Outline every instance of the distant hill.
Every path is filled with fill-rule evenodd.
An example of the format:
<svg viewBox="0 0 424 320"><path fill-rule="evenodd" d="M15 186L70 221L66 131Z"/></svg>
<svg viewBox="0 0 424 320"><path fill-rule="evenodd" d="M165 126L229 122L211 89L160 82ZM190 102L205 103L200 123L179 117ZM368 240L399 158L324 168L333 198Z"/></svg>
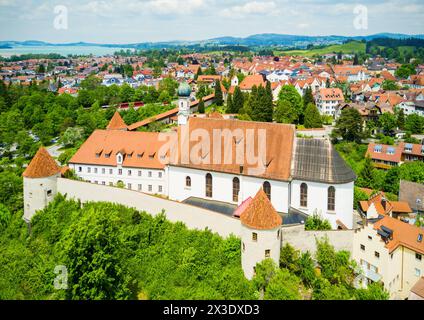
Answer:
<svg viewBox="0 0 424 320"><path fill-rule="evenodd" d="M159 48L168 48L184 46L207 45L216 45L220 46L231 45L239 45L251 47L272 46L306 48L309 44L318 45L337 45L352 40L361 40L370 41L379 38L404 39L411 38L424 39L424 34L414 35L387 33L382 33L365 36L355 36L351 37L334 35L322 36L314 36L294 35L282 34L267 33L252 35L244 38L227 36L198 41L177 41L155 42L146 42L127 44L101 44L82 42L57 44L34 40L22 41L0 41L0 46L16 47L19 46L92 46L140 49Z"/></svg>

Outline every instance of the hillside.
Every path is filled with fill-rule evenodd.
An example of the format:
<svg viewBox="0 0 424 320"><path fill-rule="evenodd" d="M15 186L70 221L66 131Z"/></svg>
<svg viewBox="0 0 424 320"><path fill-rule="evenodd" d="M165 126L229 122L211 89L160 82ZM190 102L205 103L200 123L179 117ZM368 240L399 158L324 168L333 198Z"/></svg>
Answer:
<svg viewBox="0 0 424 320"><path fill-rule="evenodd" d="M362 42L358 41L352 41L344 44L332 45L322 48L313 49L309 50L298 50L278 51L279 54L299 56L304 56L311 57L315 55L322 55L332 53L336 53L341 52L345 54L356 53L365 53L366 48L366 44Z"/></svg>

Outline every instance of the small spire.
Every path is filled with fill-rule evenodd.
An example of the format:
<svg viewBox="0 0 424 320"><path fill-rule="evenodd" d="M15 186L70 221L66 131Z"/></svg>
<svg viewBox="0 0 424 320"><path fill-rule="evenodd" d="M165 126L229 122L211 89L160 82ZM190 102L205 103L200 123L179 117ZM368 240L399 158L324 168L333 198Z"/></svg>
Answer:
<svg viewBox="0 0 424 320"><path fill-rule="evenodd" d="M23 173L23 176L27 178L39 178L48 177L52 176L61 172L61 168L57 164L44 147L40 147L36 154L26 169Z"/></svg>
<svg viewBox="0 0 424 320"><path fill-rule="evenodd" d="M120 115L118 111L116 111L109 123L107 127L107 130L126 130L128 129L127 126L124 121Z"/></svg>

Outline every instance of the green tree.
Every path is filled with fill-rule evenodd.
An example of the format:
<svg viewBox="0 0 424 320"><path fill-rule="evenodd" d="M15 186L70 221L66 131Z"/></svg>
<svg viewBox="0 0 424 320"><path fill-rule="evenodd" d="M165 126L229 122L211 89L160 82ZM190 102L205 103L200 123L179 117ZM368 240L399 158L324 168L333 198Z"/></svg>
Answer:
<svg viewBox="0 0 424 320"><path fill-rule="evenodd" d="M395 115L390 113L384 113L379 117L378 122L380 127L386 135L387 134L391 134L396 130L397 124L397 120Z"/></svg>
<svg viewBox="0 0 424 320"><path fill-rule="evenodd" d="M82 140L84 136L83 135L84 130L82 128L78 127L70 127L66 129L61 138L62 143L67 147L74 146L78 142Z"/></svg>
<svg viewBox="0 0 424 320"><path fill-rule="evenodd" d="M305 128L322 128L322 121L321 116L317 108L313 103L309 103L306 108L304 118L304 124Z"/></svg>
<svg viewBox="0 0 424 320"><path fill-rule="evenodd" d="M131 297L131 292L129 286L130 279L128 274L122 265L120 248L123 244L119 233L118 222L119 220L115 211L110 211L107 205L106 205L91 208L81 219L76 221L69 231L68 238L65 245L67 259L66 263L69 273L68 279L70 288L67 292L67 297L70 299L98 300L109 299L125 299Z"/></svg>
<svg viewBox="0 0 424 320"><path fill-rule="evenodd" d="M356 300L388 300L390 295L389 294L384 288L382 284L380 283L372 283L368 285L366 289L362 289L362 288L355 290L354 296Z"/></svg>
<svg viewBox="0 0 424 320"><path fill-rule="evenodd" d="M405 116L404 112L402 108L401 107L397 113L397 125L400 129L404 129L405 127Z"/></svg>
<svg viewBox="0 0 424 320"><path fill-rule="evenodd" d="M1 230L7 227L11 219L11 214L9 210L4 204L0 203L0 230Z"/></svg>
<svg viewBox="0 0 424 320"><path fill-rule="evenodd" d="M205 106L204 102L202 98L201 97L199 103L198 108L198 112L202 114L206 113L205 112Z"/></svg>
<svg viewBox="0 0 424 320"><path fill-rule="evenodd" d="M242 108L243 110L244 103L245 101L244 96L239 87L238 86L234 89L233 104L233 109L234 113L239 113Z"/></svg>
<svg viewBox="0 0 424 320"><path fill-rule="evenodd" d="M416 74L416 72L414 66L410 64L404 64L395 71L395 75L400 78L405 79L412 75Z"/></svg>
<svg viewBox="0 0 424 320"><path fill-rule="evenodd" d="M222 106L224 102L223 101L223 95L221 85L219 80L216 80L215 83L215 100L214 100L216 105L218 106Z"/></svg>
<svg viewBox="0 0 424 320"><path fill-rule="evenodd" d="M341 137L344 141L354 141L360 143L363 137L362 124L361 116L358 110L353 108L347 108L343 109L339 118L337 119L335 127L332 133L332 138L337 138Z"/></svg>
<svg viewBox="0 0 424 320"><path fill-rule="evenodd" d="M278 101L277 110L283 106L287 107L293 115L289 116L290 117L285 116L280 118L277 122L284 122L291 118L292 118L295 123L299 123L302 119L304 111L302 102L302 98L297 91L294 86L290 85L286 85L281 88Z"/></svg>
<svg viewBox="0 0 424 320"><path fill-rule="evenodd" d="M396 83L395 81L391 80L384 80L382 83L382 89L387 91L394 90L399 90L400 88Z"/></svg>
<svg viewBox="0 0 424 320"><path fill-rule="evenodd" d="M285 269L278 269L269 282L264 295L264 300L300 300L301 298L300 291L299 293L300 282L299 278Z"/></svg>
<svg viewBox="0 0 424 320"><path fill-rule="evenodd" d="M374 187L374 168L371 157L367 156L365 159L362 169L359 174L357 182L358 185L363 187L372 188Z"/></svg>
<svg viewBox="0 0 424 320"><path fill-rule="evenodd" d="M266 90L263 86L259 86L256 90L252 91L251 95L252 115L252 120L256 121L267 122L272 122L273 118L273 109L272 100L270 101L269 97Z"/></svg>
<svg viewBox="0 0 424 320"><path fill-rule="evenodd" d="M305 230L332 230L330 222L327 219L323 219L321 216L316 213L313 214L306 219L305 226Z"/></svg>

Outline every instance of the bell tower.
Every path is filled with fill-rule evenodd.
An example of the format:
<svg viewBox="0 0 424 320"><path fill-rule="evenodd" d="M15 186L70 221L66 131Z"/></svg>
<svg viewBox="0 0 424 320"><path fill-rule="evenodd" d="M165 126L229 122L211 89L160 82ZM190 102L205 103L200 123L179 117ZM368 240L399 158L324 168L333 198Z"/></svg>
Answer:
<svg viewBox="0 0 424 320"><path fill-rule="evenodd" d="M190 102L191 88L186 82L182 82L184 83L181 83L178 89L178 97L179 95L178 104L179 111L178 114L178 125L186 125L191 111L190 108Z"/></svg>

